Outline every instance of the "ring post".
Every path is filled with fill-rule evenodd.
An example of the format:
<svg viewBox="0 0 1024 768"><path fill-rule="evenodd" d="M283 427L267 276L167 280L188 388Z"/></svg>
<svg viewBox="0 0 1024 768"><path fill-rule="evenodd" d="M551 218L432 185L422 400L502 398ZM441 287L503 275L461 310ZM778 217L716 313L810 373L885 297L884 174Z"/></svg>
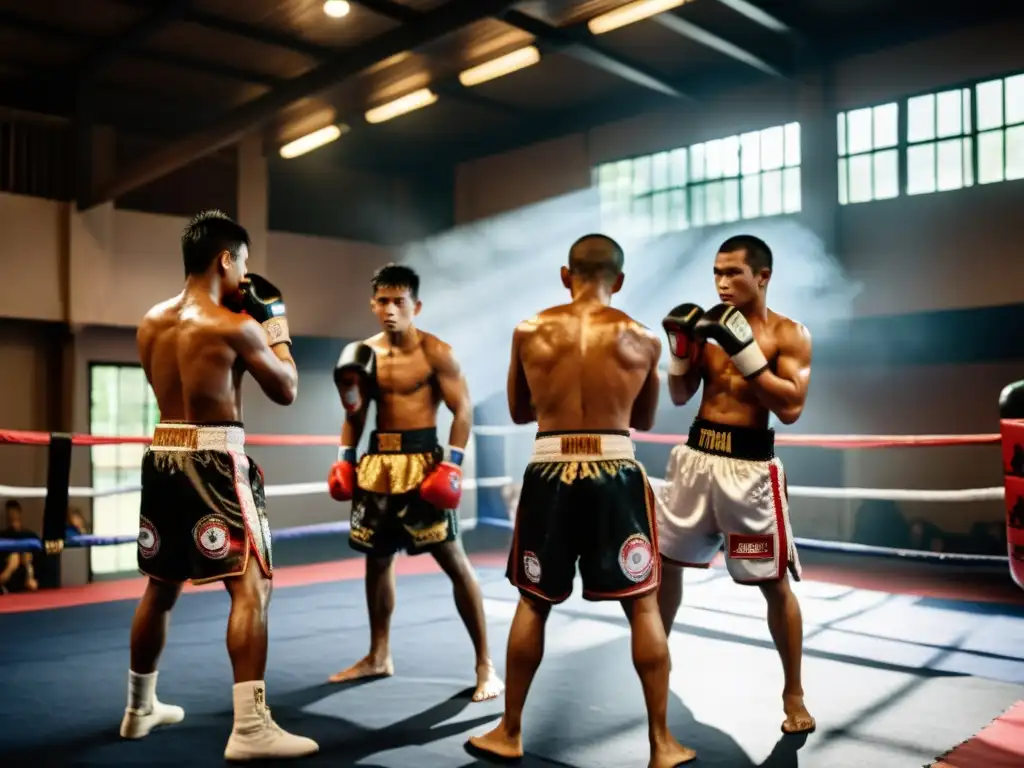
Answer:
<svg viewBox="0 0 1024 768"><path fill-rule="evenodd" d="M63 433L51 433L48 454L47 483L47 493L44 504L43 525L42 537L43 541L43 551L41 555L44 567L39 569L40 587L58 588L61 582L60 553L62 552L65 536L67 512L69 505L69 493L72 447L72 435Z"/></svg>

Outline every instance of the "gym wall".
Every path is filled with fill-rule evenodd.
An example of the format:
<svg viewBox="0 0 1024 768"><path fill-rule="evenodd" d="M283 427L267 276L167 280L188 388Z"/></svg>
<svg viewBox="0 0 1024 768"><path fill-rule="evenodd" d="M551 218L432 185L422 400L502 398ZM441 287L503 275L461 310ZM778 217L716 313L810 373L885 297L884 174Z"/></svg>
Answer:
<svg viewBox="0 0 1024 768"><path fill-rule="evenodd" d="M802 213L792 218L814 231L840 260L850 278L864 286L853 305L854 320L816 338L815 363L807 409L800 423L781 431L861 434L994 432L998 429L997 398L1001 387L1024 376L1024 347L1010 331L1024 321L1021 204L1024 200L1024 180L987 184L956 190L848 205L838 203L836 116L839 112L899 101L902 131L906 131L906 98L1024 71L1019 54L1024 21L975 28L844 61L830 71L814 73L797 82L726 92L712 103L668 109L464 164L456 169L455 214L462 225L591 188L594 166L796 121L802 129ZM964 488L1002 485L998 453L990 447L834 452L811 449L783 449L792 485L918 488ZM854 535L861 503L793 500L798 535L847 539ZM904 519L926 518L952 534L966 533L975 522L1002 520L1001 504L900 504ZM684 433L697 408L671 409L665 395L656 431ZM700 237L713 242L771 221L767 219L705 228ZM665 470L665 448L641 448L653 476ZM710 270L702 286L679 286L679 302L712 291ZM786 273L786 252L776 251L776 274ZM627 281L630 264L646 258L643 249L627 253ZM861 514L885 516L875 504ZM900 545L899 531L894 530L889 545Z"/></svg>

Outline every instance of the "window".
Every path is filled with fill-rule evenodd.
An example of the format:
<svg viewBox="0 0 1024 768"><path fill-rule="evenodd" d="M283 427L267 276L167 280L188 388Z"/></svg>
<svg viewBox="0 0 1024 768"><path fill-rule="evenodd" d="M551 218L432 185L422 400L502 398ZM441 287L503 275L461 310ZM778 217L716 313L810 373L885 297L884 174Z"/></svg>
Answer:
<svg viewBox="0 0 1024 768"><path fill-rule="evenodd" d="M748 219L795 213L801 210L801 142L799 122L706 142L675 150L601 165L594 170L593 180L599 191L603 226L626 223L642 236L658 236L669 232Z"/></svg>
<svg viewBox="0 0 1024 768"><path fill-rule="evenodd" d="M997 79L977 84L975 88L977 151L977 182L983 184L1020 179L1024 178L1024 73L1010 77Z"/></svg>
<svg viewBox="0 0 1024 768"><path fill-rule="evenodd" d="M839 203L842 205L894 198L899 195L898 105L896 102L839 113L837 122Z"/></svg>
<svg viewBox="0 0 1024 768"><path fill-rule="evenodd" d="M92 365L90 369L90 432L97 435L114 436L151 436L159 415L154 395L141 367L129 365ZM145 446L138 444L92 446L92 487L99 492L125 486L138 486L141 479L141 461ZM109 536L137 534L140 495L137 491L95 498L93 504L93 534ZM136 545L131 543L93 548L89 551L92 574L109 574L137 570Z"/></svg>
<svg viewBox="0 0 1024 768"><path fill-rule="evenodd" d="M942 92L908 98L906 135L907 147L907 172L906 191L909 196L958 189L974 185L971 92L970 88L959 88Z"/></svg>

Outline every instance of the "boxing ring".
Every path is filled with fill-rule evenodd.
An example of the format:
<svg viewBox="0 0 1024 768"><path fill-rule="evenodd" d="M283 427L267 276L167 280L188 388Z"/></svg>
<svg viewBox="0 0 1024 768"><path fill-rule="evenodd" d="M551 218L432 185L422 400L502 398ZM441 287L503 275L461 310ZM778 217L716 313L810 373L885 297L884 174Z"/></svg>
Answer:
<svg viewBox="0 0 1024 768"><path fill-rule="evenodd" d="M721 566L687 571L684 605L670 641L673 658L669 721L675 736L698 751L698 766L931 766L987 768L1024 763L1024 593L1008 580L1006 555L939 552L797 537L805 565L803 581L794 584L804 615L804 686L819 729L811 736L780 736L782 672L766 626L764 602L756 589L734 585ZM337 435L248 435L246 449L304 448L324 452L306 482L266 485L274 546L309 546L318 538L333 547L331 560L276 567L267 681L269 702L281 727L318 740L321 750L308 764L379 766L462 766L482 764L462 751L465 738L491 728L501 711L501 700L470 704L474 654L452 602L450 585L429 557L398 558L398 602L391 626L395 677L345 686L327 685L327 676L365 656L368 636L361 561L344 545L348 506L331 503L334 521L293 526L274 513L281 499L322 503L327 496L326 472L337 450ZM116 732L124 705L130 621L145 582L132 578L0 597L0 765L219 765L231 723L231 676L223 639L229 601L219 584L186 588L174 614L161 665L160 699L186 708L186 721L137 742L121 742ZM584 603L577 588L572 598L551 615L544 661L524 716L525 766L617 767L646 764L646 727L641 691L630 662L628 628L616 604ZM467 454L461 526L484 593L491 649L500 674L517 595L502 575L518 485L535 430L508 426L477 426ZM98 488L70 486L72 448L147 443L148 439L0 431L0 442L49 450L46 487L0 486L0 498L45 500L42 540L0 540L0 554L34 550L42 560L65 551L134 543L136 532L64 536L64 514L70 500L137 495L138 485ZM780 434L779 448L870 450L999 445L1000 435L840 436ZM789 498L965 504L1003 500L1004 487L944 490L791 486ZM888 565L899 563L957 572L956 578L906 579ZM636 444L677 445L686 436L635 433Z"/></svg>

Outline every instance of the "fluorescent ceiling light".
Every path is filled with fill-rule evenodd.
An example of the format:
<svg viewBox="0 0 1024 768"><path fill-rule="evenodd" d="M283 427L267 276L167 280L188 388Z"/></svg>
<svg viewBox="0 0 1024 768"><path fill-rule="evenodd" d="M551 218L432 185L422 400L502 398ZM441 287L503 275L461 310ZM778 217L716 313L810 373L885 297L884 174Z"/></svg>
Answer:
<svg viewBox="0 0 1024 768"><path fill-rule="evenodd" d="M334 141L340 137L343 132L347 132L349 126L329 125L295 140L281 147L280 152L281 157L285 159L291 159L307 153Z"/></svg>
<svg viewBox="0 0 1024 768"><path fill-rule="evenodd" d="M402 115L435 103L438 99L437 95L428 89L423 88L365 112L365 120L371 124L382 123Z"/></svg>
<svg viewBox="0 0 1024 768"><path fill-rule="evenodd" d="M688 0L636 0L589 20L587 25L590 32L596 36L634 23L670 10L685 4Z"/></svg>
<svg viewBox="0 0 1024 768"><path fill-rule="evenodd" d="M538 49L534 46L527 46L463 71L459 75L459 80L464 87L471 87L498 78L533 65L539 62L541 57Z"/></svg>

